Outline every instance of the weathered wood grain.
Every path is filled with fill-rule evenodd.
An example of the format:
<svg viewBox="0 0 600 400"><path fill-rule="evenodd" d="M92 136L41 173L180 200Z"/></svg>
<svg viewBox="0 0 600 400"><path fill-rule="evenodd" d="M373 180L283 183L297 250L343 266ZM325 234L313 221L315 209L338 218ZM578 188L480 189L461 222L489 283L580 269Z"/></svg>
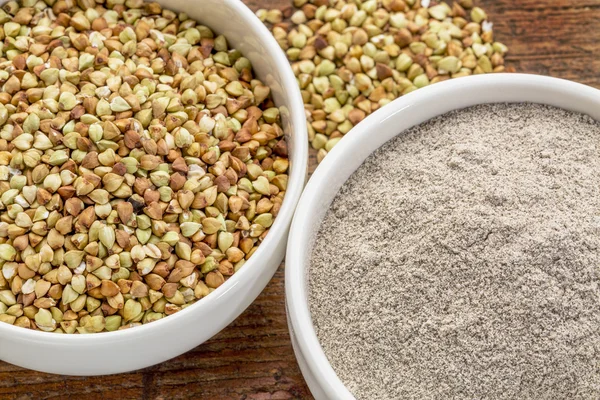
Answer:
<svg viewBox="0 0 600 400"><path fill-rule="evenodd" d="M133 373L110 376L86 378L56 376L29 371L4 363L0 363L0 399L60 399L68 397L110 400L115 399L246 399L250 400L307 399L311 397L297 366L289 340L285 316L283 274L283 265L273 280L253 305L230 326L210 341L188 353L157 366ZM600 0L482 0L478 4L485 9L494 25L497 39L510 47L507 63L521 72L549 75L573 80L600 88L600 34ZM252 9L289 7L291 0L244 0Z"/></svg>
<svg viewBox="0 0 600 400"><path fill-rule="evenodd" d="M274 400L310 397L297 367L288 336L283 299L283 268L281 268L271 283L252 306L228 328L209 342L179 357L162 364L135 373L98 377L65 377L34 372L0 362L0 399L61 399L66 397L110 400L115 399L231 399Z"/></svg>

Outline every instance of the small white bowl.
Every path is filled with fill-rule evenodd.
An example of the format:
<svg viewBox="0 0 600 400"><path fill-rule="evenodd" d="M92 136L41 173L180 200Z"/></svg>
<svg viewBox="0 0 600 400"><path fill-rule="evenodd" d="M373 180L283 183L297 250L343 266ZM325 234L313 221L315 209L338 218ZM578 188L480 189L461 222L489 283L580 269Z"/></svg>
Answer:
<svg viewBox="0 0 600 400"><path fill-rule="evenodd" d="M250 60L258 77L271 88L276 105L280 108L283 126L288 142L291 167L286 195L280 211L263 243L244 266L212 294L180 312L150 324L122 331L87 335L62 335L29 330L0 323L0 359L20 366L45 372L74 375L94 375L119 373L150 366L184 353L212 337L230 323L250 305L267 284L283 259L288 231L292 216L306 180L308 154L306 122L302 100L295 77L284 54L270 33L253 13L240 0L158 0L162 5L172 10L186 13L192 18L226 36L230 44Z"/></svg>
<svg viewBox="0 0 600 400"><path fill-rule="evenodd" d="M450 111L484 103L519 102L541 103L586 114L600 121L600 91L590 87L560 79L532 75L512 74L475 76L446 81L418 90L400 98L372 114L346 135L317 168L306 187L296 211L290 232L286 257L286 299L289 328L295 353L302 372L312 393L317 400L355 399L332 368L316 336L308 304L308 270L313 241L320 227L322 220L339 189L368 156L385 143L407 129Z"/></svg>

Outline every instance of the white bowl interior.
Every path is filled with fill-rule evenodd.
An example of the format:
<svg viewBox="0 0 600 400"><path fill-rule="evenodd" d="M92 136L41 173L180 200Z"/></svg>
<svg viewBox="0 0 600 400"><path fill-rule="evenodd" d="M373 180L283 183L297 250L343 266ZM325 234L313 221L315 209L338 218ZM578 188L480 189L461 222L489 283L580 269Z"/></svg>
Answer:
<svg viewBox="0 0 600 400"><path fill-rule="evenodd" d="M289 146L290 170L286 195L278 216L260 247L242 268L207 298L167 318L134 329L91 335L61 335L29 330L0 323L0 359L21 366L46 372L73 375L94 375L118 373L150 366L176 356L204 342L224 328L246 309L264 288L284 258L287 235L294 210L306 180L308 155L306 124L301 96L287 59L270 33L246 6L239 0L158 0L162 5L172 10L187 13L189 17L207 25L217 33L225 35L231 47L238 49L251 61L257 76L271 88L276 105L280 108L283 127Z"/></svg>
<svg viewBox="0 0 600 400"><path fill-rule="evenodd" d="M345 136L318 167L306 187L295 214L290 233L286 258L286 301L288 309L288 320L295 350L301 369L314 396L318 399L350 399L354 398L339 379L330 365L318 341L312 322L308 305L308 270L312 244L330 204L343 184L373 151L407 129L450 111L484 103L521 102L541 103L586 114L600 121L600 90L560 79L525 74L499 74L474 76L446 81L418 90L400 98L371 115Z"/></svg>

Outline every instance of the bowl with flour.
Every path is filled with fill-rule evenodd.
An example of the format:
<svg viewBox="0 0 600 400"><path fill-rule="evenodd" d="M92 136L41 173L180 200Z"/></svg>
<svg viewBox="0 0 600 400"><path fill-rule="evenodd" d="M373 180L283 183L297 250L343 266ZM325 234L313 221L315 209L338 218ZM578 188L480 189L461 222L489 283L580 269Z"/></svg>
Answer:
<svg viewBox="0 0 600 400"><path fill-rule="evenodd" d="M600 348L600 270L600 122L600 91L583 85L554 78L518 74L468 77L427 87L399 99L368 117L343 139L316 170L303 193L292 224L286 258L286 296L288 322L297 359L313 395L318 399L477 398L600 398L600 371L597 354Z"/></svg>

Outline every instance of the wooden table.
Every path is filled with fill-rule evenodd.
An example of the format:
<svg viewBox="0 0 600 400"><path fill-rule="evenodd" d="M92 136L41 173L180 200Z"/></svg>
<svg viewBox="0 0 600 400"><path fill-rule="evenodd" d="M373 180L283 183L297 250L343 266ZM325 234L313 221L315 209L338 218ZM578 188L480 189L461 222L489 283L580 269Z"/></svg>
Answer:
<svg viewBox="0 0 600 400"><path fill-rule="evenodd" d="M257 400L276 399L311 399L310 395L297 366L288 335L284 306L283 265L266 289L249 309L226 329L210 341L188 353L157 366L127 374L89 378L57 376L33 372L0 362L0 399L52 399L65 398L65 393L78 398L125 399L253 399ZM600 87L600 58L595 52L600 52L600 0L480 0L479 5L486 10L494 26L496 38L510 47L510 53L506 61L520 72L541 74L564 78ZM254 10L261 8L289 7L291 0L243 0Z"/></svg>

